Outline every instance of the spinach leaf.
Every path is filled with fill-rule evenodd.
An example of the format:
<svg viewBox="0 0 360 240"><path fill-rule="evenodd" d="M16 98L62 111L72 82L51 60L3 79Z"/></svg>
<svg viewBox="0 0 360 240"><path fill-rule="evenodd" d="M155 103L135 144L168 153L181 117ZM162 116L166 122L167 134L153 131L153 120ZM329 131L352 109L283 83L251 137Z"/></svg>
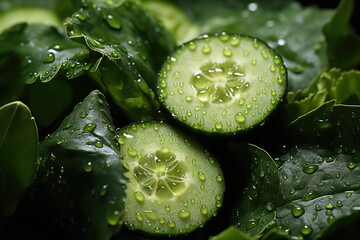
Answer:
<svg viewBox="0 0 360 240"><path fill-rule="evenodd" d="M122 157L119 148L114 139L116 134L105 97L98 90L94 90L68 115L56 131L40 143L39 156L40 166L33 187L34 195L43 206L44 210L49 214L49 218L54 220L59 226L63 226L63 231L68 231L72 238L76 236L82 239L108 239L119 230L122 224L122 217L124 210L124 202L125 196L124 189L126 180L123 175L124 169L120 161Z"/></svg>
<svg viewBox="0 0 360 240"><path fill-rule="evenodd" d="M48 82L58 75L62 75L70 80L83 74L88 65L87 60L89 56L89 51L86 47L67 38L67 36L60 33L53 27L40 24L30 24L23 23L15 26L3 32L0 36L0 43L2 47L0 50L0 57L6 59L7 55L13 56L20 64L14 65L10 69L6 68L10 66L5 59L2 61L0 67L1 72L20 72L20 79L14 79L17 81L29 84L39 80L43 82Z"/></svg>
<svg viewBox="0 0 360 240"><path fill-rule="evenodd" d="M359 137L360 133L360 127L359 123L360 113L360 105L347 105L335 104L335 100L327 102L317 109L299 118L290 125L289 130L292 133L290 137L292 142L299 144L310 144L315 146L318 145L333 149L338 148L338 151L355 152L360 148L360 141Z"/></svg>
<svg viewBox="0 0 360 240"><path fill-rule="evenodd" d="M157 116L160 108L154 93L157 76L157 72L169 53L175 47L175 43L171 36L164 28L160 26L158 21L139 5L134 2L128 1L121 2L91 1L90 0L83 3L83 7L70 18L66 23L68 34L71 38L80 41L85 41L89 48L97 52L104 56L98 59L98 64L92 71L94 72L93 77L118 106L124 109L127 115L133 120L151 119Z"/></svg>
<svg viewBox="0 0 360 240"><path fill-rule="evenodd" d="M251 161L251 174L244 190L244 195L238 202L236 214L233 220L233 225L248 236L256 238L266 238L273 234L278 237L288 237L285 233L294 238L305 238L316 239L326 234L331 230L331 226L335 225L347 218L359 216L360 204L359 196L360 190L359 180L360 158L360 141L359 137L360 125L359 121L360 113L359 105L345 105L335 104L335 101L329 101L318 108L296 119L287 129L289 136L289 147L285 153L271 157L265 151L250 144L247 148L243 148L243 158Z"/></svg>
<svg viewBox="0 0 360 240"><path fill-rule="evenodd" d="M0 108L0 216L8 216L13 214L19 201L31 183L35 174L37 163L36 165L37 156L38 136L36 123L28 107L21 102L16 101L5 105Z"/></svg>
<svg viewBox="0 0 360 240"><path fill-rule="evenodd" d="M278 158L283 163L279 171L280 181L279 195L283 197L279 199L276 217L276 222L286 231L292 236L302 236L312 238L320 237L326 229L333 223L338 220L358 212L360 204L359 191L360 187L359 182L359 175L360 157L359 153L340 153L330 150L317 147L298 147L292 149L286 154Z"/></svg>
<svg viewBox="0 0 360 240"><path fill-rule="evenodd" d="M262 149L250 144L248 145L239 145L239 148L242 153L242 158L251 162L251 175L249 176L249 180L243 191L243 199L236 209L233 219L233 225L237 227L241 231L250 237L258 237L262 235L265 229L271 226L276 216L277 201L279 189L279 181L277 169L277 166L272 158Z"/></svg>

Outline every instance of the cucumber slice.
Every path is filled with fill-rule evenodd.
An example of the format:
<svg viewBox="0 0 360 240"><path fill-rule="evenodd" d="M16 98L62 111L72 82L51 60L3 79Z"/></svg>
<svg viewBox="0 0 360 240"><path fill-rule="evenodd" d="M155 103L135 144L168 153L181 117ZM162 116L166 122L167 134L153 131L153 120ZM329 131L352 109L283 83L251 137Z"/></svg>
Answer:
<svg viewBox="0 0 360 240"><path fill-rule="evenodd" d="M168 57L159 74L157 89L159 100L170 112L174 118L193 128L209 133L231 134L247 130L265 121L269 114L275 110L277 106L283 99L287 90L287 70L280 55L279 55L264 42L254 37L223 32L217 34L201 36L178 47L172 55Z"/></svg>
<svg viewBox="0 0 360 240"><path fill-rule="evenodd" d="M125 176L129 179L127 184L124 223L130 229L158 235L165 234L184 234L203 226L207 220L216 215L217 211L221 206L225 187L222 172L216 161L210 155L197 141L163 122L140 122L121 129L118 139L123 157L123 164L128 171Z"/></svg>

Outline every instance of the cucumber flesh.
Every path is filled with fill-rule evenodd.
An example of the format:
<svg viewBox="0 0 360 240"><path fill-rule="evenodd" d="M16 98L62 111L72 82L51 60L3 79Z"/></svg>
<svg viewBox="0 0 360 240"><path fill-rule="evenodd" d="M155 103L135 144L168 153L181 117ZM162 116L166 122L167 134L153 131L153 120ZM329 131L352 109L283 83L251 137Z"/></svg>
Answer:
<svg viewBox="0 0 360 240"><path fill-rule="evenodd" d="M132 124L122 129L118 138L123 156L123 164L128 171L125 176L129 179L127 184L126 195L124 223L130 229L158 235L165 234L182 234L190 232L204 225L208 219L216 215L217 211L221 206L225 186L222 172L217 163L203 147L193 139L163 122L142 122Z"/></svg>
<svg viewBox="0 0 360 240"><path fill-rule="evenodd" d="M287 70L280 55L279 55L264 42L251 36L223 33L201 36L178 47L166 61L159 74L157 89L159 100L172 115L176 119L192 128L211 133L232 134L248 130L265 121L269 114L275 110L277 106L283 99L287 90Z"/></svg>

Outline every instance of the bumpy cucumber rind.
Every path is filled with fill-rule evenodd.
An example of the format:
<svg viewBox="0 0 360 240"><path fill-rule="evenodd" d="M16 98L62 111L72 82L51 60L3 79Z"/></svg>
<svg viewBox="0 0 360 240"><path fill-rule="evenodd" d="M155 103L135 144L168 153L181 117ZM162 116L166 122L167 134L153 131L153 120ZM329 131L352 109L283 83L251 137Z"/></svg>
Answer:
<svg viewBox="0 0 360 240"><path fill-rule="evenodd" d="M209 133L232 134L249 130L264 122L284 98L287 91L287 70L281 56L260 39L250 36L222 32L210 35L203 35L178 47L168 58L159 73L157 88L157 93L160 101L175 119L194 129Z"/></svg>
<svg viewBox="0 0 360 240"><path fill-rule="evenodd" d="M127 184L124 223L129 229L142 231L149 234L164 235L175 235L188 233L203 226L211 217L215 216L222 203L225 186L223 174L215 159L194 139L164 122L140 122L132 124L120 130L118 139L123 157L123 164L128 171L125 176L129 179Z"/></svg>

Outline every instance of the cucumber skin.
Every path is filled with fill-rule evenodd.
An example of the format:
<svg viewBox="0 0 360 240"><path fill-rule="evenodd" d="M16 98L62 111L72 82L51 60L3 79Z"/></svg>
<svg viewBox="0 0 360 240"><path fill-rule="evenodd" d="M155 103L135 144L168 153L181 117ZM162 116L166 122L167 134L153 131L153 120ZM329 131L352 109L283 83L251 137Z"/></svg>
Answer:
<svg viewBox="0 0 360 240"><path fill-rule="evenodd" d="M194 39L184 43L180 45L170 54L165 62L162 67L162 71L159 72L157 87L156 91L157 97L165 110L165 114L168 113L168 117L174 119L177 123L193 132L196 132L203 135L208 136L225 136L238 135L246 133L254 129L264 125L268 122L268 120L284 104L288 90L288 72L286 66L282 57L276 50L272 48L263 40L253 36L244 34L229 33L225 32L219 32L221 33L205 34L201 35ZM161 87L161 82L163 79L163 70L170 67L168 66L172 64L172 59L178 56L174 56L177 52L182 50L195 42L200 41L204 41L205 39L218 38L221 36L227 36L225 35L232 37L254 39L261 45L267 47L270 53L277 57L279 61L278 65L282 67L284 72L280 75L284 78L281 94L278 94L276 104L263 118L249 126L245 128L234 130L228 131L206 130L200 128L192 125L183 120L178 114L174 113L172 106L169 106L165 103L163 93Z"/></svg>
<svg viewBox="0 0 360 240"><path fill-rule="evenodd" d="M135 122L120 130L118 140L124 158L123 163L125 167L129 171L125 175L129 180L127 185L124 222L128 229L155 236L167 235L171 236L187 234L196 230L204 226L208 220L216 216L218 209L221 208L225 189L224 177L221 168L212 156L204 149L202 144L198 142L190 136L185 134L182 130L176 129L172 126L166 123L158 121L147 121L145 122ZM124 136L130 137L132 140L137 141L135 135L146 128L159 129L158 137L165 132L169 133L174 137L170 142L177 145L171 149L175 149L174 153L185 156L184 152L191 146L191 155L196 156L192 159L188 158L182 162L186 165L188 182L187 189L174 199L152 199L143 192L144 201L138 201L134 194L139 191L139 186L135 181L133 175L133 168L129 167L129 155L126 153L129 149ZM159 141L166 145L168 141L161 140L156 137L152 137L146 138L146 133L142 132L140 138L145 137L147 141L140 144L139 142L133 143L137 146L141 145L150 148L155 151L153 146L158 144ZM200 180L201 172L204 173L207 178ZM156 216L151 214L148 210L154 210L157 212ZM173 221L176 227L169 227ZM180 153L180 149L184 147L186 148ZM183 208L187 211L180 212ZM139 153L143 151L139 148ZM190 212L190 216L185 215Z"/></svg>

